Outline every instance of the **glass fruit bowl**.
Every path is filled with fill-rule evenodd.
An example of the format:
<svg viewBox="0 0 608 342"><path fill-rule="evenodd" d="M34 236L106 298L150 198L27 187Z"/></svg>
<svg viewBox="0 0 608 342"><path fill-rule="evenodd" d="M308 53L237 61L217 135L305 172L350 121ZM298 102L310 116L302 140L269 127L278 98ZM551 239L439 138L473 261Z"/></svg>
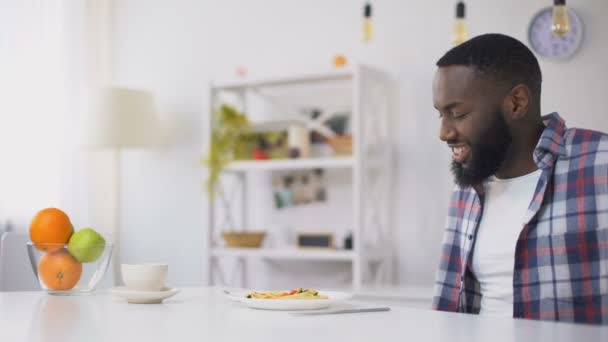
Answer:
<svg viewBox="0 0 608 342"><path fill-rule="evenodd" d="M69 244L56 244L27 242L27 247L30 263L41 287L50 294L59 295L79 295L92 293L108 269L113 247L112 243L94 244L86 246L69 248Z"/></svg>

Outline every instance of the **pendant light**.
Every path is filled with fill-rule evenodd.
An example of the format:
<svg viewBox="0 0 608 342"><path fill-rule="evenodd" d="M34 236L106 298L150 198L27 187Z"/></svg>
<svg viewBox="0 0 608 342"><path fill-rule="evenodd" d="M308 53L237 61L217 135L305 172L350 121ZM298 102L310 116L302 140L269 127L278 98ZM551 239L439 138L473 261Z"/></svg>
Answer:
<svg viewBox="0 0 608 342"><path fill-rule="evenodd" d="M367 42L371 41L373 34L373 27L371 18L372 14L372 7L370 3L369 2L365 4L364 9L363 35L363 42Z"/></svg>
<svg viewBox="0 0 608 342"><path fill-rule="evenodd" d="M452 41L454 45L458 45L462 43L468 39L468 34L465 19L465 5L463 1L459 1L456 6L456 19L452 35Z"/></svg>
<svg viewBox="0 0 608 342"><path fill-rule="evenodd" d="M564 37L570 30L570 26L568 13L566 5L566 0L554 0L553 13L551 29L553 33L560 37Z"/></svg>

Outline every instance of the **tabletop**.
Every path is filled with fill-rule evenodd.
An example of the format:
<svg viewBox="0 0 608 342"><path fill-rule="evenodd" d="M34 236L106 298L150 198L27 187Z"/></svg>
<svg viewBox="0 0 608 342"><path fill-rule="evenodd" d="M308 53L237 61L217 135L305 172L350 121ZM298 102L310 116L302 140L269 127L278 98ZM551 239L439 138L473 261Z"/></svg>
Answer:
<svg viewBox="0 0 608 342"><path fill-rule="evenodd" d="M47 342L92 341L238 341L242 342L271 341L315 341L448 341L452 342L499 341L608 341L608 327L536 321L440 312L395 306L390 311L382 312L311 316L297 316L284 312L251 309L229 299L217 288L185 288L177 295L166 300L161 304L130 304L106 291L100 291L91 295L67 297L48 295L42 292L0 292L0 341L43 341Z"/></svg>

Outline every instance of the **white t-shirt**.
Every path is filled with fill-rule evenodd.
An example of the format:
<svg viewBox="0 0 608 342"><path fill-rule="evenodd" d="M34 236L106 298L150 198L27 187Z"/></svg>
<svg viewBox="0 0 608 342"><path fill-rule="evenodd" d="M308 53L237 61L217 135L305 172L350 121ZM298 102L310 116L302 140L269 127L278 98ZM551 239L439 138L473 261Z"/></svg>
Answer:
<svg viewBox="0 0 608 342"><path fill-rule="evenodd" d="M485 190L483 214L477 233L472 263L473 271L480 284L482 296L480 314L495 314L513 316L513 279L516 242L523 227L524 216L532 200L541 173L541 169L520 177L509 179L499 179L492 176L485 184Z"/></svg>

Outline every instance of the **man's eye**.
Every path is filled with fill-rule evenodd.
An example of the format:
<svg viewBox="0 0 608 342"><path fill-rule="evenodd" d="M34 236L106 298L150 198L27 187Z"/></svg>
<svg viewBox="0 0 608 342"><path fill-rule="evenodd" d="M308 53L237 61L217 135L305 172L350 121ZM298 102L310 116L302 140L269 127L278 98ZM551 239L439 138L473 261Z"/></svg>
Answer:
<svg viewBox="0 0 608 342"><path fill-rule="evenodd" d="M455 118L462 118L469 114L468 112L466 113L454 113L451 115Z"/></svg>

